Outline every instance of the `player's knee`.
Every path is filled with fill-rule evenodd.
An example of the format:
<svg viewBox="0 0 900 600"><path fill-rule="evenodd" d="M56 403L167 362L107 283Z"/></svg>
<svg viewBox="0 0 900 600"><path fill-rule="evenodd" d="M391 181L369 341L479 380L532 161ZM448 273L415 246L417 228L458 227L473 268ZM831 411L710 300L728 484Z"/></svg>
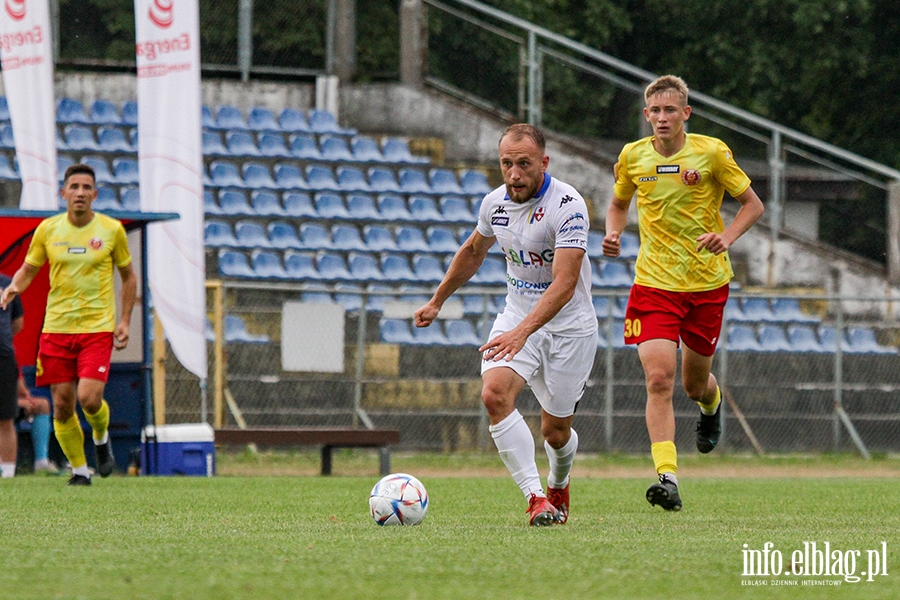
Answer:
<svg viewBox="0 0 900 600"><path fill-rule="evenodd" d="M502 390L492 386L485 386L482 390L482 401L489 415L495 414L508 413L511 402L507 394Z"/></svg>
<svg viewBox="0 0 900 600"><path fill-rule="evenodd" d="M646 385L648 393L652 395L671 393L674 389L674 374L668 372L664 370L651 370L646 373Z"/></svg>
<svg viewBox="0 0 900 600"><path fill-rule="evenodd" d="M568 426L564 427L553 426L548 424L542 424L542 435L549 445L555 449L559 449L567 444L571 436L571 431Z"/></svg>

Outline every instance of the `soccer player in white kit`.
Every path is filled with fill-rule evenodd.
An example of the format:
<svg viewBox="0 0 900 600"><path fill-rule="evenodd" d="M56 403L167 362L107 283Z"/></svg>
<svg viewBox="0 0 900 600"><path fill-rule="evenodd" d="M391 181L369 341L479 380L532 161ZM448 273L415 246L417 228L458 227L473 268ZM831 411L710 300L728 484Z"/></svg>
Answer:
<svg viewBox="0 0 900 600"><path fill-rule="evenodd" d="M542 132L529 124L510 125L499 141L499 158L505 184L484 196L476 228L457 252L431 300L414 313L416 327L430 326L447 299L475 274L496 240L506 257L508 289L504 311L496 317L487 343L482 346L482 399L488 414L491 434L502 459L528 501L529 524L539 526L566 522L569 510L569 476L579 440L572 424L576 407L583 394L596 354L598 325L591 299L591 266L586 254L589 224L586 202L574 188L546 174L549 163ZM515 406L516 396L528 385L541 405L541 431L550 466L545 495L535 459L535 444L531 430Z"/></svg>

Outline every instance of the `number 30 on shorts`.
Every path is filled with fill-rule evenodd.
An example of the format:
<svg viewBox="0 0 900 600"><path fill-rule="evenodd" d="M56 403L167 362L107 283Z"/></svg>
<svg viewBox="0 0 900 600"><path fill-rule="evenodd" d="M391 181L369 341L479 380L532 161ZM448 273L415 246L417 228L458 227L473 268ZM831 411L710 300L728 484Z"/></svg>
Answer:
<svg viewBox="0 0 900 600"><path fill-rule="evenodd" d="M624 323L624 337L627 338L639 337L641 333L641 329L642 327L640 319L626 319Z"/></svg>

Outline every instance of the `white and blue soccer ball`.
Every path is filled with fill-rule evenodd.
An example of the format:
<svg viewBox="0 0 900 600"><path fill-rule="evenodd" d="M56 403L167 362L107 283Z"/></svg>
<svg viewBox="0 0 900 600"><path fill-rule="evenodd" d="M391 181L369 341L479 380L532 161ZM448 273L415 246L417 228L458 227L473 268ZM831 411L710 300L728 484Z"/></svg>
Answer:
<svg viewBox="0 0 900 600"><path fill-rule="evenodd" d="M428 494L425 487L416 477L403 473L396 473L385 476L372 489L369 500L370 513L374 521L380 526L395 525L418 525L424 520L428 507Z"/></svg>

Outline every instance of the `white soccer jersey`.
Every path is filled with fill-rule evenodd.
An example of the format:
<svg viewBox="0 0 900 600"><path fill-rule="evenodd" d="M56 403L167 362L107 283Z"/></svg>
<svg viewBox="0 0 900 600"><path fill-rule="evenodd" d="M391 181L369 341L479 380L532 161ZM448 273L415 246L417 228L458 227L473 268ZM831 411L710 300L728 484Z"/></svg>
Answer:
<svg viewBox="0 0 900 600"><path fill-rule="evenodd" d="M552 262L556 248L580 248L585 250L579 280L573 298L543 327L550 333L574 336L588 335L597 330L597 320L591 300L591 268L587 253L589 222L586 203L573 187L545 174L544 182L536 197L523 204L517 204L509 199L504 185L487 194L482 202L476 231L487 237L495 237L506 258L508 291L505 311L522 320L532 309L552 281Z"/></svg>

